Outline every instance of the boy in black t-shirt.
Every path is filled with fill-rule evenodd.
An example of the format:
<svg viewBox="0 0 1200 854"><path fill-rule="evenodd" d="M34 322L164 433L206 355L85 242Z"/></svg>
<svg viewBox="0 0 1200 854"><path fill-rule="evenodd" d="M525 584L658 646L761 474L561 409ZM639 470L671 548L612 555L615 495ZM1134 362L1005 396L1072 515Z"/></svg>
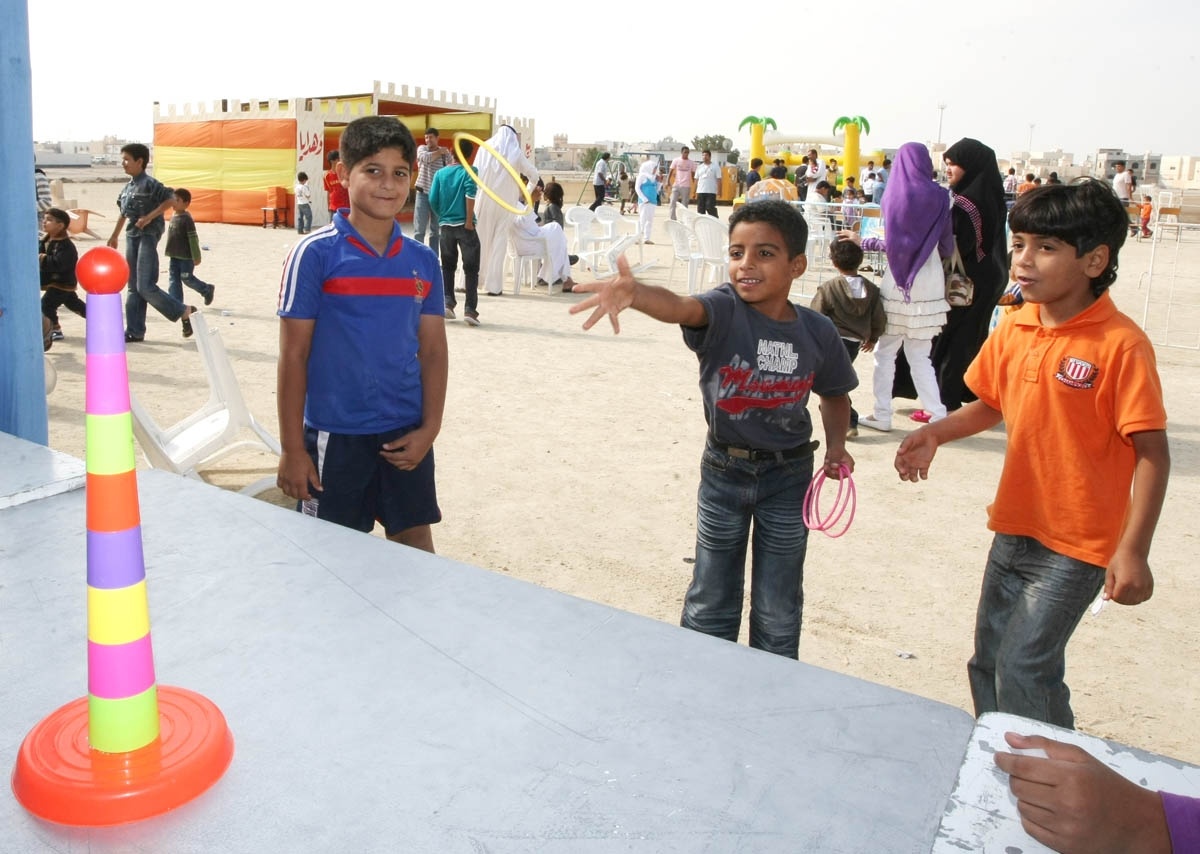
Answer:
<svg viewBox="0 0 1200 854"><path fill-rule="evenodd" d="M810 390L818 394L827 448L823 464L826 476L836 478L855 465L845 446L850 414L849 392L858 382L836 327L827 317L789 302L790 286L806 269L807 226L799 212L786 202L768 200L745 205L730 216L729 283L693 298L636 281L622 257L616 278L576 286L575 291L594 294L570 309L572 314L592 310L583 328L590 329L606 314L619 333L618 314L630 306L663 322L680 324L686 345L698 354L708 436L702 459L693 581L686 594L681 623L685 627L736 642L740 630L747 547L754 522L749 646L797 659L802 611L802 584L807 535L803 517L803 499L813 473L812 423L807 408Z"/></svg>

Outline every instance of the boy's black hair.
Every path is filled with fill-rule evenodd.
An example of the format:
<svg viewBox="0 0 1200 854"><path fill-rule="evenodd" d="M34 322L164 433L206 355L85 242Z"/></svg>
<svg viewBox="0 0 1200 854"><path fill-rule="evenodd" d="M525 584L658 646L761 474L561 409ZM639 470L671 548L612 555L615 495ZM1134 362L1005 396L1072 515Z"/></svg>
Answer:
<svg viewBox="0 0 1200 854"><path fill-rule="evenodd" d="M353 120L346 126L339 143L340 159L348 171L361 160L376 154L386 148L398 148L406 161L411 165L415 163L416 145L411 133L403 123L392 117L386 116L369 116Z"/></svg>
<svg viewBox="0 0 1200 854"><path fill-rule="evenodd" d="M174 188L173 194L186 205L190 204L192 200L191 192L185 188Z"/></svg>
<svg viewBox="0 0 1200 854"><path fill-rule="evenodd" d="M432 134L440 137L440 133L436 127L427 127L424 132L424 134Z"/></svg>
<svg viewBox="0 0 1200 854"><path fill-rule="evenodd" d="M475 150L475 145L467 139L460 139L455 143L461 152L463 158L469 161Z"/></svg>
<svg viewBox="0 0 1200 854"><path fill-rule="evenodd" d="M1104 244L1110 249L1108 267L1098 276L1091 279L1091 289L1094 296L1099 296L1117 279L1118 253L1126 238L1129 222L1125 207L1107 182L1089 178L1081 178L1068 184L1045 184L1021 195L1008 215L1011 232L1057 238L1075 247L1078 258Z"/></svg>
<svg viewBox="0 0 1200 854"><path fill-rule="evenodd" d="M70 226L70 216L65 210L54 207L44 210L43 216L49 216L58 221L65 226Z"/></svg>
<svg viewBox="0 0 1200 854"><path fill-rule="evenodd" d="M752 169L757 169L763 165L763 160L760 158L752 158L750 165Z"/></svg>
<svg viewBox="0 0 1200 854"><path fill-rule="evenodd" d="M302 171L297 173L297 180L302 182L308 180L308 176L306 172Z"/></svg>
<svg viewBox="0 0 1200 854"><path fill-rule="evenodd" d="M808 236L808 225L800 213L794 206L779 200L769 199L748 203L739 208L729 217L729 232L731 236L736 225L740 223L762 223L775 228L784 239L789 259L805 254Z"/></svg>
<svg viewBox="0 0 1200 854"><path fill-rule="evenodd" d="M145 144L139 143L128 143L121 148L121 153L129 154L132 159L142 161L143 168L148 165L150 153L148 148Z"/></svg>
<svg viewBox="0 0 1200 854"><path fill-rule="evenodd" d="M846 239L838 239L830 244L830 258L834 266L839 272L853 274L857 272L863 260L864 254L860 246L852 240Z"/></svg>
<svg viewBox="0 0 1200 854"><path fill-rule="evenodd" d="M564 204L564 190L561 184L552 181L545 185L544 196L549 203L557 205L560 207Z"/></svg>
<svg viewBox="0 0 1200 854"><path fill-rule="evenodd" d="M327 158L331 165L338 160L339 160L340 156L339 151L335 149L335 150L328 152Z"/></svg>

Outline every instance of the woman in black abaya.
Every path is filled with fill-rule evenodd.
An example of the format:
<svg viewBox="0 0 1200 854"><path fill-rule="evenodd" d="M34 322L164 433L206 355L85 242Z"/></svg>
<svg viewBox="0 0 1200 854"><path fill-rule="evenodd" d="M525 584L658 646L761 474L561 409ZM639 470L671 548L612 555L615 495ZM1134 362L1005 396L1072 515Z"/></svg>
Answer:
<svg viewBox="0 0 1200 854"><path fill-rule="evenodd" d="M945 151L944 160L951 190L953 232L965 271L974 283L974 297L971 306L950 309L946 324L934 342L931 357L935 370L942 400L949 412L975 399L963 381L966 369L978 352L987 335L992 313L1007 283L1007 244L1005 228L1007 212L1002 180L994 151L977 140L964 137ZM895 395L899 397L917 397L906 372L897 371ZM925 420L918 409L917 420Z"/></svg>

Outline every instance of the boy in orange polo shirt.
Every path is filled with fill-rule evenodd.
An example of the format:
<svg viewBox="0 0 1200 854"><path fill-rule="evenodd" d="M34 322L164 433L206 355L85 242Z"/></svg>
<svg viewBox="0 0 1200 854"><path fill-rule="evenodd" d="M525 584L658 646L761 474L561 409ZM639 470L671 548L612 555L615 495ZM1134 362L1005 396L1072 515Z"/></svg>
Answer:
<svg viewBox="0 0 1200 854"><path fill-rule="evenodd" d="M1124 206L1105 183L1091 181L1043 186L1019 197L1011 213L1012 271L1026 303L1002 320L966 373L966 382L979 399L903 440L894 462L902 480L925 479L937 446L1005 423L1008 440L1003 470L987 524L996 534L990 552L976 617L975 652L968 668L976 715L991 711L1010 712L1072 729L1074 721L1065 680L1065 644L1096 595L1131 606L1149 599L1154 587L1147 556L1165 494L1170 464L1162 396L1152 344L1134 322L1118 311L1106 291L1116 277L1118 251L1126 239L1127 217Z"/></svg>

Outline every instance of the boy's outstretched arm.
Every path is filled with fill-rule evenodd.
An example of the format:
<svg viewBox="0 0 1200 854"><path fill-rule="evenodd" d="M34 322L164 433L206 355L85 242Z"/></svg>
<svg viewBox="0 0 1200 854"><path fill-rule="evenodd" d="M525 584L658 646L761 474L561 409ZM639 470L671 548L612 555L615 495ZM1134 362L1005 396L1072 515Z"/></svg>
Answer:
<svg viewBox="0 0 1200 854"><path fill-rule="evenodd" d="M1130 507L1123 533L1107 568L1103 597L1127 605L1135 605L1150 599L1153 592L1153 578L1148 561L1151 542L1164 500L1170 466L1170 454L1165 430L1134 433L1131 437L1136 459Z"/></svg>
<svg viewBox="0 0 1200 854"><path fill-rule="evenodd" d="M288 497L303 501L311 498L310 486L318 492L322 489L317 471L304 445L304 406L307 384L307 365L315 320L284 317L280 321L280 350L277 379L277 401L280 436L282 451L278 468L277 485Z"/></svg>
<svg viewBox="0 0 1200 854"><path fill-rule="evenodd" d="M693 297L680 295L661 287L642 284L633 277L626 259L622 255L618 260L618 272L615 277L575 286L574 293L584 292L594 294L569 309L570 313L575 314L594 309L582 327L588 331L605 315L609 316L615 334L620 334L618 314L625 309L632 307L660 321L692 327L700 327L707 324L707 315L701 303Z"/></svg>
<svg viewBox="0 0 1200 854"><path fill-rule="evenodd" d="M938 447L944 443L969 436L991 428L1002 421L1002 413L981 401L977 400L967 404L940 421L931 423L909 435L901 443L897 451L894 465L901 479L913 482L928 478L928 470Z"/></svg>
<svg viewBox="0 0 1200 854"><path fill-rule="evenodd" d="M826 477L840 479L840 466L844 465L853 473L855 464L851 455L846 451L845 438L849 426L851 407L849 394L830 397L821 396L819 408L825 435L825 445L824 470Z"/></svg>

